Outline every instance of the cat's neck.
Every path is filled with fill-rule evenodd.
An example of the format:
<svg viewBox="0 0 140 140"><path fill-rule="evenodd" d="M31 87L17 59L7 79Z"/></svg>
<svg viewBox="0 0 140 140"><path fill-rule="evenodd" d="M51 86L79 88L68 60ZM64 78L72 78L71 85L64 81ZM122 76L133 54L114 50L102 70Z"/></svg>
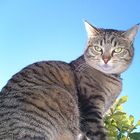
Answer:
<svg viewBox="0 0 140 140"><path fill-rule="evenodd" d="M77 85L79 92L80 90L79 95L78 93L79 99L82 95L86 94L85 93L84 89L82 92L83 85L85 88L86 86L88 90L89 88L88 96L90 95L94 95L95 93L90 91L95 91L94 90L94 88L97 84L98 87L97 88L99 93L103 91L104 91L103 97L104 95L105 99L105 102L104 109L103 113L107 111L114 102L120 93L121 91L122 83L120 77L120 75L108 74L106 74L95 69L88 65L85 61L84 56L80 56L79 58L75 60L70 63L71 67L72 68L75 75L75 81L78 86ZM87 81L91 84L88 88ZM92 85L94 86L91 86ZM93 87L93 90L92 89Z"/></svg>
<svg viewBox="0 0 140 140"><path fill-rule="evenodd" d="M99 71L97 70L96 70L90 66L85 62L84 55L81 56L75 60L70 63L70 65L71 65L73 70L75 71L73 72L82 72L86 69L94 69L94 71ZM110 76L115 78L120 79L120 74L107 74L100 72L101 74Z"/></svg>
<svg viewBox="0 0 140 140"><path fill-rule="evenodd" d="M70 63L70 65L71 65L73 70L76 72L80 72L82 67L87 67L87 65L85 61L83 54L82 56L81 56L75 60Z"/></svg>

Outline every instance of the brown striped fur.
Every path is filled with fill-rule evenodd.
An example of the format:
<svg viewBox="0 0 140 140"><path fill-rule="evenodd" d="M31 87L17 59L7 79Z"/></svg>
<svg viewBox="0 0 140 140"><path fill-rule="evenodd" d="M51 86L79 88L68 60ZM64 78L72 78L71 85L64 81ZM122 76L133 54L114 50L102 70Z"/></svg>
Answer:
<svg viewBox="0 0 140 140"><path fill-rule="evenodd" d="M79 132L79 110L77 104L77 100L74 74L73 73L70 66L68 64L61 62L40 62L29 66L25 68L20 72L13 76L6 86L2 90L2 94L0 97L0 139L4 139L6 140L11 138L16 139L40 139L51 140L68 139L75 140ZM68 136L68 138L65 137Z"/></svg>
<svg viewBox="0 0 140 140"><path fill-rule="evenodd" d="M29 65L13 76L2 90L0 97L0 139L3 140L106 140L107 138L103 123L103 116L113 103L121 92L122 84L120 77L120 73L128 67L133 57L133 43L134 37L138 28L135 28L126 32L122 31L98 29L92 26L86 22L86 27L88 34L88 41L87 48L83 55L70 63L68 63L57 61L45 61L39 62ZM97 69L93 59L100 54L90 49L96 44L100 44L100 46L105 47L105 44L112 44L116 47L121 41L122 33L126 40L121 43L125 43L125 47L128 47L127 54L127 59L121 61L125 63L120 63L123 68L121 70L117 69L116 73L105 72L97 67ZM123 59L126 54L124 51L124 53L117 55L117 57ZM103 61L107 64L110 59ZM131 37L130 41L130 34L134 34ZM99 55L105 55L103 53Z"/></svg>

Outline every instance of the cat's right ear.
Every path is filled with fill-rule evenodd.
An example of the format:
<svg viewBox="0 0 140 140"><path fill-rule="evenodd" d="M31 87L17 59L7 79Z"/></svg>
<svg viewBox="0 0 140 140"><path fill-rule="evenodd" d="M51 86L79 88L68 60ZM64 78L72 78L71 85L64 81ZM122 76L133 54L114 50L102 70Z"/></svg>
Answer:
<svg viewBox="0 0 140 140"><path fill-rule="evenodd" d="M87 32L88 38L93 37L98 35L99 33L98 29L90 24L89 22L85 21L84 20L85 27Z"/></svg>
<svg viewBox="0 0 140 140"><path fill-rule="evenodd" d="M129 29L125 32L123 34L125 38L129 39L130 42L133 42L138 31L139 27L140 24L136 24L136 25Z"/></svg>

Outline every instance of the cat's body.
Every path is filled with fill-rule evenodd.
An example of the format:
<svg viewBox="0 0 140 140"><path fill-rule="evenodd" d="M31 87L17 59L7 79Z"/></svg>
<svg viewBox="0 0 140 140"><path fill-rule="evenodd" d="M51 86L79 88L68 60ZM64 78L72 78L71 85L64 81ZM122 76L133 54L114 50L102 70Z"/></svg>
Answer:
<svg viewBox="0 0 140 140"><path fill-rule="evenodd" d="M7 86L3 88L2 93L4 94L0 98L0 135L0 139L4 138L9 139L13 137L13 139L19 139L27 137L38 138L54 140L59 140L58 137L66 133L78 135L80 132L80 126L79 122L81 119L81 127L84 132L88 132L89 127L87 121L91 126L96 127L95 125L98 121L102 121L102 113L104 109L104 102L107 110L112 103L113 103L120 92L121 84L120 80L114 76L106 75L90 67L88 67L84 60L83 56L74 62L67 64L63 62L39 62L24 68L21 72L14 75L12 79L8 82ZM108 89L108 85L109 86L116 89ZM97 78L99 72L101 76ZM79 113L80 113L79 108L81 111L81 118ZM94 111L93 105L96 109ZM99 113L98 108L101 109ZM93 126L92 123L96 123ZM76 137L72 139L76 140ZM78 103L78 98L79 100L79 106ZM110 96L112 97L110 100Z"/></svg>
<svg viewBox="0 0 140 140"><path fill-rule="evenodd" d="M79 110L77 105L78 101L76 93L75 78L70 66L68 64L61 62L40 62L29 66L18 73L10 80L5 88L3 88L2 93L3 95L0 96L0 139L4 139L7 140L11 138L16 139L32 139L57 140L69 140L68 137L71 137L70 140L75 140L79 132ZM64 136L67 138L58 138Z"/></svg>
<svg viewBox="0 0 140 140"><path fill-rule="evenodd" d="M114 102L120 93L122 88L121 84L120 73L126 69L131 62L133 55L132 43L128 45L128 40L122 39L127 48L121 46L118 42L121 42L119 36L122 32L118 32L118 36L113 34L117 31L112 31L108 37L103 34L96 36L94 31L98 32L88 23L88 30L89 39L86 51L82 56L68 64L60 61L47 61L35 63L25 68L11 78L7 84L2 90L2 94L0 97L0 139L5 140L17 140L21 139L44 140L75 140L88 139L81 137L85 135L91 140L105 140L107 139L105 130L103 126L103 116L104 114ZM131 34L133 34L132 41L139 27L136 28ZM116 45L115 41L116 39L120 40L116 43L120 46L116 49ZM109 42L112 50L113 51L108 51ZM98 43L101 47L96 47ZM108 33L111 31L103 31ZM109 52L112 52L110 57ZM99 56L102 56L100 61ZM118 56L120 61L117 61ZM115 61L115 65L112 65ZM103 49L103 44L105 49Z"/></svg>

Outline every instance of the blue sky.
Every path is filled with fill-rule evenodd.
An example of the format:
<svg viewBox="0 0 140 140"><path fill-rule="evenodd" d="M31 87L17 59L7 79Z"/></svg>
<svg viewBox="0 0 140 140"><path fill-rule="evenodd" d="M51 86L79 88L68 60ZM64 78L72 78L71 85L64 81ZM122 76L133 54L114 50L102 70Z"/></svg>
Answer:
<svg viewBox="0 0 140 140"><path fill-rule="evenodd" d="M76 58L82 54L85 48L86 44L87 35L84 27L83 20L86 19L95 26L99 27L108 28L112 28L125 30L136 24L140 22L140 0L113 0L115 1L110 0L104 1L98 0L73 0L69 1L63 0L8 0L1 0L0 3L0 89L3 87L11 76L19 71L24 67L28 65L37 61L46 60L60 60L68 62ZM140 119L140 108L139 110L140 102L140 47L140 31L136 37L135 44L135 55L133 63L129 69L122 75L123 79L123 90L121 95L128 95L129 99L124 108L128 113L135 116L136 120Z"/></svg>

